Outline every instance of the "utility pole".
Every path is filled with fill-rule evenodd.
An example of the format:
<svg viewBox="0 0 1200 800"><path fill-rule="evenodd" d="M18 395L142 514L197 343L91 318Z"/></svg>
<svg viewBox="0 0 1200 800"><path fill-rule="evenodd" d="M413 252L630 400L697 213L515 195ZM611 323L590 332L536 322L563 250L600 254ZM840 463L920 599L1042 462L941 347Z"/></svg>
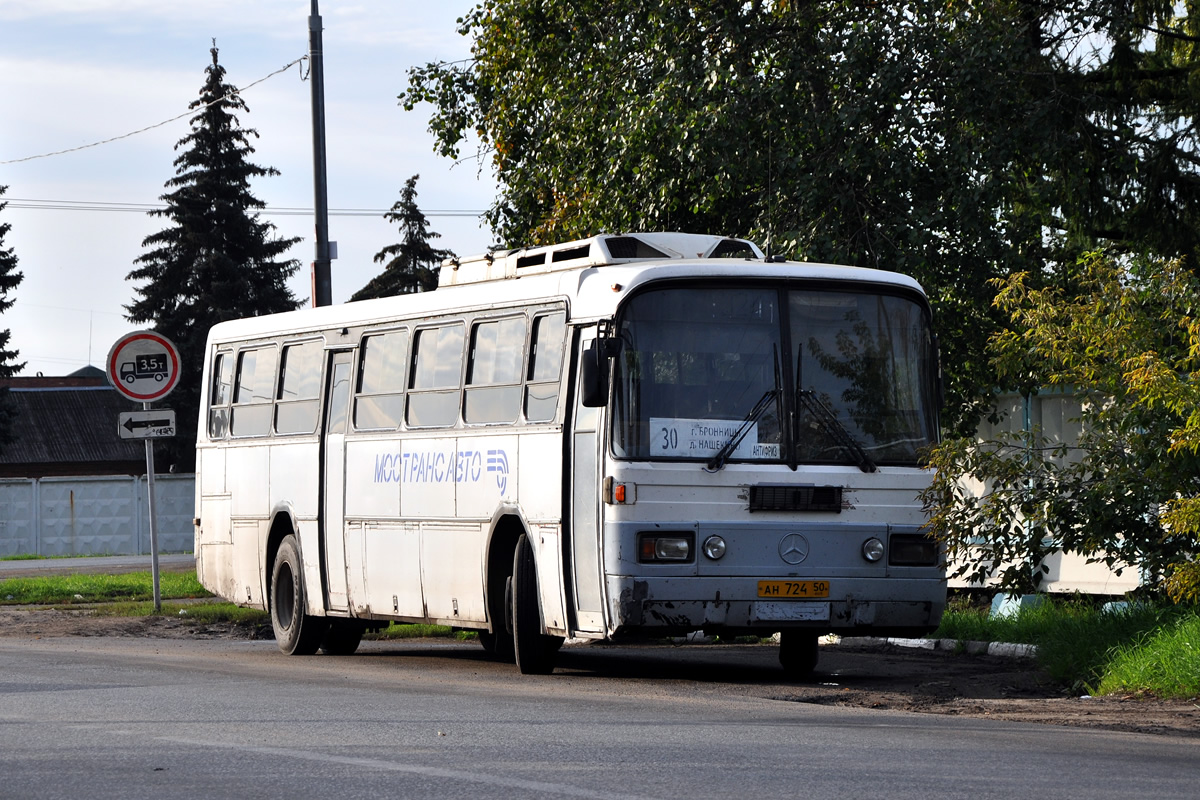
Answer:
<svg viewBox="0 0 1200 800"><path fill-rule="evenodd" d="M315 259L312 265L313 292L312 297L312 306L327 306L332 304L331 269L331 249L329 241L325 127L324 107L322 23L317 0L311 0L311 14L308 19L310 50L309 56L313 135L315 218Z"/></svg>

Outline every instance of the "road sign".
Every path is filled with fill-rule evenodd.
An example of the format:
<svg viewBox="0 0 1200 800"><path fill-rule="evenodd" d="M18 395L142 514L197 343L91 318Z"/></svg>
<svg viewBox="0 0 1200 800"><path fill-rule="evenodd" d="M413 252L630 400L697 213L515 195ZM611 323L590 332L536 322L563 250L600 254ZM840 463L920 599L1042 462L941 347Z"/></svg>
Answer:
<svg viewBox="0 0 1200 800"><path fill-rule="evenodd" d="M125 397L143 403L143 411L119 414L118 433L123 439L139 438L144 440L154 596L154 607L156 612L161 610L154 474L154 449L152 439L175 435L175 415L170 409L150 410L151 403L164 397L174 389L180 379L181 365L179 351L169 339L153 331L135 331L120 338L111 348L106 359L106 373L111 384Z"/></svg>
<svg viewBox="0 0 1200 800"><path fill-rule="evenodd" d="M175 413L174 409L157 409L153 410L119 413L118 428L119 435L123 439L153 439L174 437L176 433L176 424Z"/></svg>
<svg viewBox="0 0 1200 800"><path fill-rule="evenodd" d="M146 403L163 398L173 390L178 382L181 368L179 352L171 341L154 331L137 331L124 336L114 344L108 355L106 369L110 383L122 394L129 399Z"/></svg>

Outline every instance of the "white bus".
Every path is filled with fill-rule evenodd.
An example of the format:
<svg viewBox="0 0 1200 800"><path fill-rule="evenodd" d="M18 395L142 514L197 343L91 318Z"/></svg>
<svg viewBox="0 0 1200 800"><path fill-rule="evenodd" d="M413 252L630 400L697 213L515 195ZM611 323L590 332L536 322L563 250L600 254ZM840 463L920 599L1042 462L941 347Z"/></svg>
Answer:
<svg viewBox="0 0 1200 800"><path fill-rule="evenodd" d="M195 550L200 581L222 598L269 611L279 646L287 654L354 653L365 629L395 620L475 629L485 649L531 673L550 672L563 640L680 635L700 630L724 636L780 634L779 658L786 670L801 676L815 668L819 635L917 635L937 627L947 592L942 553L924 533L919 491L929 483L918 453L937 438L937 362L926 298L912 279L883 271L767 260L753 243L714 236L660 233L616 235L444 263L438 291L219 323L208 336L197 451Z"/></svg>

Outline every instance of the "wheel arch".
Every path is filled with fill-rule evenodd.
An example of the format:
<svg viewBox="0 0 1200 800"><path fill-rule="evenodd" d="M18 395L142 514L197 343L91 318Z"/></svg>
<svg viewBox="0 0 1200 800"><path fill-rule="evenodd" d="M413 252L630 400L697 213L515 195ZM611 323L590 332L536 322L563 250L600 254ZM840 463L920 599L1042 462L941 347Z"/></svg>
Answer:
<svg viewBox="0 0 1200 800"><path fill-rule="evenodd" d="M264 593L266 610L270 611L272 604L272 576L275 562L279 547L284 538L291 534L295 537L298 549L303 559L303 552L298 528L291 508L285 505L277 508L273 514L265 545L263 570L265 589Z"/></svg>
<svg viewBox="0 0 1200 800"><path fill-rule="evenodd" d="M529 525L516 507L502 507L493 517L488 536L483 578L489 629L492 633L504 633L504 618L505 590L507 579L512 575L514 555L520 536L529 532Z"/></svg>

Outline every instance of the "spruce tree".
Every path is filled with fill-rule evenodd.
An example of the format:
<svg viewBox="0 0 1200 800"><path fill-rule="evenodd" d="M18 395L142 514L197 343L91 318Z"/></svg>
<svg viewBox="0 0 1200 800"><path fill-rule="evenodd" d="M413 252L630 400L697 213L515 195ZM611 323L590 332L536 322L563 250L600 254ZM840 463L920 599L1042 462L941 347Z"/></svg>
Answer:
<svg viewBox="0 0 1200 800"><path fill-rule="evenodd" d="M18 259L12 248L4 248L4 241L11 227L9 223L0 221L0 314L11 307L15 301L10 296L23 279L23 274L17 270ZM16 413L9 400L7 387L0 389L0 445L12 443L15 439L14 424ZM15 362L18 351L8 349L11 333L10 329L0 330L0 379L7 379L18 373L25 364ZM6 193L8 186L0 186L0 198ZM0 213L6 208L7 203L0 200Z"/></svg>
<svg viewBox="0 0 1200 800"><path fill-rule="evenodd" d="M433 290L437 288L438 278L437 268L443 259L455 257L451 250L433 249L429 240L440 238L440 234L427 230L427 220L416 204L416 185L419 175L414 175L406 181L400 198L384 216L388 221L399 224L402 237L401 242L384 248L374 256L374 263L387 262L383 272L371 280L367 285L351 296L351 301Z"/></svg>
<svg viewBox="0 0 1200 800"><path fill-rule="evenodd" d="M285 255L298 238L278 238L273 225L259 219L258 212L266 205L250 192L250 180L280 174L276 169L252 164L250 137L258 137L256 130L241 127L236 113L250 111L235 88L225 82L226 71L219 63L215 43L199 98L188 105L199 112L190 120L191 132L176 144L175 176L166 182L165 207L148 213L169 219L171 225L143 240L146 251L126 278L143 283L134 290L141 297L126 307L128 320L147 324L176 343L183 361L179 385L168 401L177 411L177 435L163 450L179 472L194 469L196 421L202 388L199 384L208 329L224 320L288 311L300 305L285 281L299 269L299 262Z"/></svg>

